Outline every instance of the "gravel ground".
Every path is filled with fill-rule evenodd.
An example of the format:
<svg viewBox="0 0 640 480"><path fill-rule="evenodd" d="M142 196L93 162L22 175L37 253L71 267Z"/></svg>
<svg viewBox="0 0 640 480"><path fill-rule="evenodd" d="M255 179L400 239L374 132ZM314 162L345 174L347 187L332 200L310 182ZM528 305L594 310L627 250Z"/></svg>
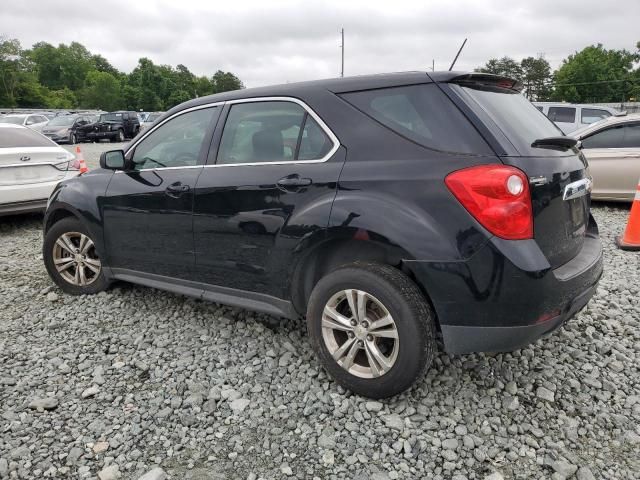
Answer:
<svg viewBox="0 0 640 480"><path fill-rule="evenodd" d="M377 480L419 478L450 479L637 479L640 468L640 304L640 253L622 252L613 247L613 235L623 230L628 210L612 206L595 207L605 247L606 271L596 297L581 314L560 331L528 348L510 354L454 356L439 353L429 375L413 390L385 402L369 401L346 392L328 379L311 352L303 324L198 301L146 288L121 285L92 297L68 297L52 286L41 261L40 216L0 219L0 478L38 478L161 479L263 479L300 478Z"/></svg>

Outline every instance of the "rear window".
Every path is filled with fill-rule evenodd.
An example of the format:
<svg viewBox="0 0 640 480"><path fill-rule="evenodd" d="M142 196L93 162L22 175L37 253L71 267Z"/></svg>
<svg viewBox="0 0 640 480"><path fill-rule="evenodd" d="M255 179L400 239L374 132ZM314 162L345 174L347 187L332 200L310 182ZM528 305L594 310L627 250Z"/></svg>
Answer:
<svg viewBox="0 0 640 480"><path fill-rule="evenodd" d="M393 131L414 142L431 149L455 153L472 154L492 154L490 148L466 118L435 84L418 85L371 90L344 94L342 98Z"/></svg>
<svg viewBox="0 0 640 480"><path fill-rule="evenodd" d="M461 94L463 98L468 96L477 103L509 140L520 154L524 156L540 155L542 149L531 147L531 144L537 139L549 137L556 137L563 134L559 128L554 124L520 93L511 90L481 86L468 86L452 85L453 89Z"/></svg>
<svg viewBox="0 0 640 480"><path fill-rule="evenodd" d="M548 113L548 118L554 122L569 123L574 123L575 121L576 109L571 107L550 107Z"/></svg>
<svg viewBox="0 0 640 480"><path fill-rule="evenodd" d="M38 133L28 128L0 128L0 148L11 148L34 147L50 147L56 144Z"/></svg>

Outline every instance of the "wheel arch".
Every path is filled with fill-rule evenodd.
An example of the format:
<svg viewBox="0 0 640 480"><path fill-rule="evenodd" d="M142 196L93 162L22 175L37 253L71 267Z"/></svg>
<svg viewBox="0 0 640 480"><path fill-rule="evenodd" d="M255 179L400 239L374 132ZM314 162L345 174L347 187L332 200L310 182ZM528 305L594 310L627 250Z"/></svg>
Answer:
<svg viewBox="0 0 640 480"><path fill-rule="evenodd" d="M380 235L366 230L343 227L329 230L324 241L317 243L302 256L295 265L292 270L290 285L291 300L295 310L301 315L305 314L309 298L314 287L321 278L330 272L342 266L357 262L372 263L390 266L397 269L409 277L417 286L435 313L434 305L423 285L418 281L407 260L413 260L412 256L400 246L392 244ZM436 313L435 318L436 323L439 327Z"/></svg>

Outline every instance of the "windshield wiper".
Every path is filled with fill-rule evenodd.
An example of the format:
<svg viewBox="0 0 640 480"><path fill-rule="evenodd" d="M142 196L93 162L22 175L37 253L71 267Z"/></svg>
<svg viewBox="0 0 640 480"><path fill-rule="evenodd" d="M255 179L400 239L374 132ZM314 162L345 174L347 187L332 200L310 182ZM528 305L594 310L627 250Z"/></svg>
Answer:
<svg viewBox="0 0 640 480"><path fill-rule="evenodd" d="M562 148L569 149L577 145L577 140L574 138L563 136L557 137L548 137L534 140L531 146L534 147L558 147Z"/></svg>

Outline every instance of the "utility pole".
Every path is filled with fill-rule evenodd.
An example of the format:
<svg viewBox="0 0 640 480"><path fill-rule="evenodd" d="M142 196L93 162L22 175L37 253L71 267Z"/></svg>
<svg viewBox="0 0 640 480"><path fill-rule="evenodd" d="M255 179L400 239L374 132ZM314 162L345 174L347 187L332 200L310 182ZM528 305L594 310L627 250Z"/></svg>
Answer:
<svg viewBox="0 0 640 480"><path fill-rule="evenodd" d="M341 31L341 72L340 76L344 78L344 28L342 28Z"/></svg>

